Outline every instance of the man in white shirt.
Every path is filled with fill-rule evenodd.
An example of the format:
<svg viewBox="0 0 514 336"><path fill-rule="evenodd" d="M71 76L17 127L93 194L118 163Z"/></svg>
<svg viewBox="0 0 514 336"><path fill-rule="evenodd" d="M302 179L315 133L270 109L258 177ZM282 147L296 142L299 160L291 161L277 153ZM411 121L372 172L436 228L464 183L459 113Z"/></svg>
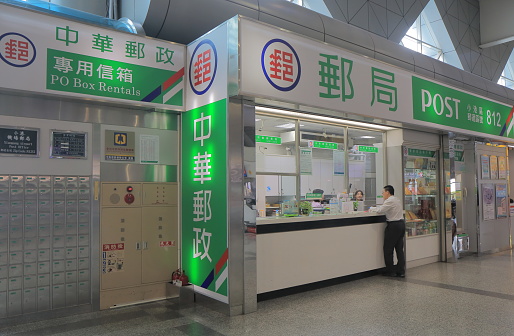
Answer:
<svg viewBox="0 0 514 336"><path fill-rule="evenodd" d="M403 212L403 208L401 200L394 196L394 189L390 184L384 187L382 194L384 199L383 205L377 207L375 211L386 216L387 224L385 231L383 248L386 270L383 276L401 277L405 277L405 261L404 246L405 224ZM393 250L395 250L398 262L397 265L394 265L393 258Z"/></svg>

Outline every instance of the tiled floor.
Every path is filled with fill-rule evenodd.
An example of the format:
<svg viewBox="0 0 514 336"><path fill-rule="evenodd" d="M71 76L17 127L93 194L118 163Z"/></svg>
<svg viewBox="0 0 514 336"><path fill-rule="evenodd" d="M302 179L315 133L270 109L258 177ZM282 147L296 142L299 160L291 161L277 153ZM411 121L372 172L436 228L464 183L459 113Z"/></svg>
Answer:
<svg viewBox="0 0 514 336"><path fill-rule="evenodd" d="M233 317L228 317L198 305L188 308L181 308L176 300L165 301L5 327L0 327L0 335L118 335L122 336L141 335L312 335L514 335L514 257L512 251L478 257L470 256L461 259L456 263L437 263L410 269L405 279L377 276L276 299L260 302L256 313Z"/></svg>

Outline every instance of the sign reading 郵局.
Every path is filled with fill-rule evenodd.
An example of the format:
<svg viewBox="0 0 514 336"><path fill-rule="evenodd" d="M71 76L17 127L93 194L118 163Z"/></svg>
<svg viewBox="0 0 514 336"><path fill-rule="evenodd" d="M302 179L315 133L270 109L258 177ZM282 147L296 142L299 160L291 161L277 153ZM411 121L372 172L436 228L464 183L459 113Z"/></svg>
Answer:
<svg viewBox="0 0 514 336"><path fill-rule="evenodd" d="M256 135L256 142L264 143L277 144L281 144L281 137L267 136L260 135Z"/></svg>
<svg viewBox="0 0 514 336"><path fill-rule="evenodd" d="M415 119L441 125L498 136L514 138L514 119L512 115L514 111L512 107L498 103L441 85L436 83L413 76L412 81L413 103L413 114Z"/></svg>
<svg viewBox="0 0 514 336"><path fill-rule="evenodd" d="M43 14L12 6L0 4L0 73L10 81L0 81L0 87L42 93L58 94L80 98L97 98L122 103L137 104L167 109L183 110L184 102L184 62L185 46L113 30L67 20L47 14Z"/></svg>
<svg viewBox="0 0 514 336"><path fill-rule="evenodd" d="M2 127L0 130L0 155L6 155L25 156L38 157L39 155L38 141L39 133L39 129L35 129L11 127Z"/></svg>
<svg viewBox="0 0 514 336"><path fill-rule="evenodd" d="M227 64L228 60L227 33L227 25L223 24L187 46L188 81L186 87L188 99L185 113L182 116L182 159L182 266L194 286L195 291L224 303L229 302L229 272L228 227L229 219L228 186L230 182L228 178L228 121Z"/></svg>

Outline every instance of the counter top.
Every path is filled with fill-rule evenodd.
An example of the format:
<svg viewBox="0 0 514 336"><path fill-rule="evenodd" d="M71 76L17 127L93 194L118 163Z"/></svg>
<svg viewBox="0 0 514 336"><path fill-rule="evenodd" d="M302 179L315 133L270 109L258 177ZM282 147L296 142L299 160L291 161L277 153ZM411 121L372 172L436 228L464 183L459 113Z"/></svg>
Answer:
<svg viewBox="0 0 514 336"><path fill-rule="evenodd" d="M286 223L293 223L302 222L317 221L338 219L349 218L366 217L370 217L383 216L376 213L377 212L360 211L356 211L351 213L340 214L318 215L308 216L286 217L282 216L261 218L257 218L256 225L264 225Z"/></svg>

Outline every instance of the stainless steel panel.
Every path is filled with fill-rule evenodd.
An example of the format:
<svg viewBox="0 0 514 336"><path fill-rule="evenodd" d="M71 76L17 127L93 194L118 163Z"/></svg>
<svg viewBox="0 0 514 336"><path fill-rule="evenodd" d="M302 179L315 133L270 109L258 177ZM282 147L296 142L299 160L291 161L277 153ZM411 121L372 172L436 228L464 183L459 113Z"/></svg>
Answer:
<svg viewBox="0 0 514 336"><path fill-rule="evenodd" d="M25 188L32 189L37 189L38 187L38 177L36 176L26 176L25 181Z"/></svg>
<svg viewBox="0 0 514 336"><path fill-rule="evenodd" d="M75 188L75 190L78 186L78 177L74 176L68 176L66 179L66 187L67 189L71 189Z"/></svg>
<svg viewBox="0 0 514 336"><path fill-rule="evenodd" d="M35 263L31 263L25 264L23 266L24 270L23 274L26 276L31 275L36 275L37 273L37 263L33 262Z"/></svg>
<svg viewBox="0 0 514 336"><path fill-rule="evenodd" d="M89 223L79 223L78 226L78 233L81 234L85 234L89 233Z"/></svg>
<svg viewBox="0 0 514 336"><path fill-rule="evenodd" d="M66 258L69 259L76 259L77 257L77 248L75 247L69 247L71 248L66 248Z"/></svg>
<svg viewBox="0 0 514 336"><path fill-rule="evenodd" d="M52 261L52 272L55 273L64 272L66 267L66 262L63 260Z"/></svg>
<svg viewBox="0 0 514 336"><path fill-rule="evenodd" d="M77 236L73 236L69 235L71 236L66 236L66 247L75 247L77 244ZM76 232L76 227L75 230Z"/></svg>
<svg viewBox="0 0 514 336"><path fill-rule="evenodd" d="M90 199L90 189L83 188L79 188L81 189L78 189L78 199L82 200L86 199Z"/></svg>
<svg viewBox="0 0 514 336"><path fill-rule="evenodd" d="M38 243L37 238L26 238L24 241L24 249L27 250L33 250L37 249L38 245ZM34 232L33 228L30 232ZM36 254L37 256L37 253Z"/></svg>
<svg viewBox="0 0 514 336"><path fill-rule="evenodd" d="M13 188L24 188L24 184L25 180L24 176L11 176L11 182L10 187Z"/></svg>
<svg viewBox="0 0 514 336"><path fill-rule="evenodd" d="M40 224L38 227L38 233L40 237L49 237L51 232L50 225L48 222L47 225L42 225L42 223L40 223ZM40 213L40 219L43 218ZM46 216L45 218L47 218Z"/></svg>
<svg viewBox="0 0 514 336"><path fill-rule="evenodd" d="M68 271L77 270L78 264L77 260L75 259L68 259L70 260L66 260L66 271Z"/></svg>
<svg viewBox="0 0 514 336"><path fill-rule="evenodd" d="M18 277L21 277L23 274L23 268L22 264L18 264L14 265L12 264L8 266L9 273L9 277L10 279Z"/></svg>
<svg viewBox="0 0 514 336"><path fill-rule="evenodd" d="M37 288L38 311L42 311L49 310L51 306L50 305L50 288L47 286L43 287L41 287Z"/></svg>
<svg viewBox="0 0 514 336"><path fill-rule="evenodd" d="M89 211L80 211L78 214L78 219L79 223L89 223L90 219L90 215Z"/></svg>
<svg viewBox="0 0 514 336"><path fill-rule="evenodd" d="M77 212L78 208L78 205L77 200L69 200L69 198L66 202L66 209L65 209L68 213L69 211L73 212Z"/></svg>
<svg viewBox="0 0 514 336"><path fill-rule="evenodd" d="M66 188L66 178L63 176L53 176L52 180L53 187L58 189L62 189Z"/></svg>
<svg viewBox="0 0 514 336"><path fill-rule="evenodd" d="M35 312L37 311L37 292L35 288L31 288L23 290L23 313L25 314Z"/></svg>
<svg viewBox="0 0 514 336"><path fill-rule="evenodd" d="M50 238L46 237L42 237L38 239L38 249L49 249L50 247Z"/></svg>
<svg viewBox="0 0 514 336"><path fill-rule="evenodd" d="M53 189L53 196L54 200L65 200L66 196L66 189Z"/></svg>
<svg viewBox="0 0 514 336"><path fill-rule="evenodd" d="M78 273L78 281L89 281L90 279L90 271L88 270L80 270Z"/></svg>
<svg viewBox="0 0 514 336"><path fill-rule="evenodd" d="M38 274L42 274L49 273L50 271L50 262L46 261L47 262L40 262L37 264L38 270Z"/></svg>
<svg viewBox="0 0 514 336"><path fill-rule="evenodd" d="M80 258L78 262L78 266L79 270L89 269L90 267L90 265L89 258Z"/></svg>
<svg viewBox="0 0 514 336"><path fill-rule="evenodd" d="M25 190L20 188L15 188L17 189L11 189L10 192L10 198L12 201L17 200L23 200L25 195Z"/></svg>
<svg viewBox="0 0 514 336"><path fill-rule="evenodd" d="M39 211L41 212L48 213L52 211L52 203L48 200L40 200L39 203ZM41 221L41 218L40 219Z"/></svg>
<svg viewBox="0 0 514 336"><path fill-rule="evenodd" d="M38 287L47 286L50 284L50 274L39 274L37 278L38 283Z"/></svg>
<svg viewBox="0 0 514 336"><path fill-rule="evenodd" d="M9 188L10 184L10 176L8 175L0 175L0 188Z"/></svg>
<svg viewBox="0 0 514 336"><path fill-rule="evenodd" d="M81 246L88 246L89 244L89 235L79 235L78 240L78 245Z"/></svg>
<svg viewBox="0 0 514 336"><path fill-rule="evenodd" d="M38 222L40 226L43 225L49 225L52 221L52 217L50 213L39 213L39 222Z"/></svg>
<svg viewBox="0 0 514 336"><path fill-rule="evenodd" d="M90 182L91 178L88 176L80 176L78 180L78 188L84 189L89 188L90 188Z"/></svg>
<svg viewBox="0 0 514 336"><path fill-rule="evenodd" d="M78 194L77 189L66 189L66 198L69 199L76 199ZM89 195L89 189L79 189L82 190L87 190L88 192L87 194ZM87 198L89 198L88 196Z"/></svg>
<svg viewBox="0 0 514 336"><path fill-rule="evenodd" d="M12 251L22 251L23 249L23 243L22 239L10 239L9 242L9 250Z"/></svg>
<svg viewBox="0 0 514 336"><path fill-rule="evenodd" d="M118 182L129 182L133 181L150 182L177 182L177 176L169 172L173 171L174 166L166 165L149 165L122 163L106 163L102 162L100 165L101 171L101 181Z"/></svg>
<svg viewBox="0 0 514 336"><path fill-rule="evenodd" d="M0 278L7 278L9 277L8 268L9 270L8 265L4 265L0 266Z"/></svg>
<svg viewBox="0 0 514 336"><path fill-rule="evenodd" d="M66 306L68 307L77 305L78 301L78 295L77 284L75 283L67 283L66 286Z"/></svg>
<svg viewBox="0 0 514 336"><path fill-rule="evenodd" d="M28 200L33 200L37 199L38 193L38 189L25 189L25 199Z"/></svg>
<svg viewBox="0 0 514 336"><path fill-rule="evenodd" d="M8 248L8 241L5 239L0 239L0 252L6 252Z"/></svg>
<svg viewBox="0 0 514 336"><path fill-rule="evenodd" d="M66 202L63 200L55 200L53 203L53 210L57 212L65 212L66 208Z"/></svg>
<svg viewBox="0 0 514 336"><path fill-rule="evenodd" d="M9 204L10 206L9 202L4 201L0 201L0 212L1 214L5 214L9 213Z"/></svg>
<svg viewBox="0 0 514 336"><path fill-rule="evenodd" d="M46 189L50 189L52 186L52 181L50 176L39 176L39 188Z"/></svg>
<svg viewBox="0 0 514 336"><path fill-rule="evenodd" d="M65 259L66 253L65 249L63 248L54 249L56 248L52 249L52 260L61 260Z"/></svg>
<svg viewBox="0 0 514 336"><path fill-rule="evenodd" d="M15 213L14 215L12 212L9 218L11 227L13 225L19 225L21 228L21 226L23 223L23 214L21 213Z"/></svg>
<svg viewBox="0 0 514 336"><path fill-rule="evenodd" d="M78 224L76 223L67 223L66 226L66 234L69 235L74 235L75 240L75 244L73 245L76 245L76 238L78 228ZM68 240L67 239L67 244L68 244ZM70 246L71 245L66 245L66 246Z"/></svg>
<svg viewBox="0 0 514 336"><path fill-rule="evenodd" d="M77 271L67 271L69 272L65 272L65 279L66 283L77 282Z"/></svg>
<svg viewBox="0 0 514 336"><path fill-rule="evenodd" d="M8 226L9 221L9 217L8 214L0 214L0 226Z"/></svg>
<svg viewBox="0 0 514 336"><path fill-rule="evenodd" d="M7 316L7 292L1 291L0 294L0 318L3 318Z"/></svg>
<svg viewBox="0 0 514 336"><path fill-rule="evenodd" d="M0 188L0 200L7 201L5 200L9 200L9 189L5 188Z"/></svg>
<svg viewBox="0 0 514 336"><path fill-rule="evenodd" d="M90 208L90 201L88 200L78 200L79 204L78 211L83 212L88 212L89 214Z"/></svg>
<svg viewBox="0 0 514 336"><path fill-rule="evenodd" d="M63 236L54 236L52 240L52 248L63 248L65 245L65 237Z"/></svg>
<svg viewBox="0 0 514 336"><path fill-rule="evenodd" d="M85 281L83 282L79 282L78 287L78 303L81 304L85 304L90 302L90 283L89 281Z"/></svg>
<svg viewBox="0 0 514 336"><path fill-rule="evenodd" d="M11 251L9 254L9 264L21 264L23 261L23 252L20 250L19 252Z"/></svg>
<svg viewBox="0 0 514 336"><path fill-rule="evenodd" d="M18 290L20 290L21 289L23 284L23 280L21 276L19 277L10 277L8 281L9 285L9 291Z"/></svg>
<svg viewBox="0 0 514 336"><path fill-rule="evenodd" d="M87 247L79 247L79 258L88 258L89 256L89 248Z"/></svg>
<svg viewBox="0 0 514 336"><path fill-rule="evenodd" d="M52 196L52 190L49 188L41 188L40 186L39 193L39 200L50 200ZM40 204L41 206L41 203Z"/></svg>
<svg viewBox="0 0 514 336"><path fill-rule="evenodd" d="M11 225L9 228L9 235L10 239L18 239L23 237L23 226L21 225ZM15 215L21 217L23 217L20 215ZM17 216L16 218L18 218Z"/></svg>
<svg viewBox="0 0 514 336"><path fill-rule="evenodd" d="M8 280L6 279L0 279L0 292L4 292L8 290ZM0 308L2 304L0 301Z"/></svg>
<svg viewBox="0 0 514 336"><path fill-rule="evenodd" d="M2 252L1 254L0 252L0 265L6 265L8 262L8 254L6 252Z"/></svg>
<svg viewBox="0 0 514 336"><path fill-rule="evenodd" d="M27 238L33 238L33 240L35 240L36 247L37 245L37 236L38 232L37 229L38 229L37 225L34 224L24 225L24 237ZM32 218L36 218L38 217L34 217ZM27 241L26 244L28 243Z"/></svg>
<svg viewBox="0 0 514 336"><path fill-rule="evenodd" d="M29 276L24 276L23 281L23 288L33 288L37 287L37 275L27 275Z"/></svg>
<svg viewBox="0 0 514 336"><path fill-rule="evenodd" d="M58 285L53 285L52 288L52 307L53 309L65 307L66 303L65 299L66 293L66 289L64 284L60 284Z"/></svg>
<svg viewBox="0 0 514 336"><path fill-rule="evenodd" d="M10 208L9 212L12 213L23 214L24 208L24 202L22 201L14 201L10 203Z"/></svg>
<svg viewBox="0 0 514 336"><path fill-rule="evenodd" d="M34 227L33 230L36 234L37 236L37 228L36 230L37 224L37 214L36 212L34 213L26 213L25 215L24 224L26 225L25 228L27 228L27 226L32 226ZM27 233L27 229L26 232L24 233Z"/></svg>
<svg viewBox="0 0 514 336"><path fill-rule="evenodd" d="M8 316L13 316L22 314L22 292L21 290L18 290L14 291L9 291L8 294Z"/></svg>
<svg viewBox="0 0 514 336"><path fill-rule="evenodd" d="M66 213L66 222L69 223L77 223L78 219L77 216L77 212L76 212L71 211Z"/></svg>
<svg viewBox="0 0 514 336"><path fill-rule="evenodd" d="M55 224L64 224L66 219L65 213L64 212L60 212L58 213L54 213L53 218L53 223ZM55 230L54 232L55 235ZM62 226L64 225L60 225ZM55 229L55 225L54 228Z"/></svg>
<svg viewBox="0 0 514 336"><path fill-rule="evenodd" d="M64 284L65 280L65 273L63 272L56 272L58 273L53 273L52 275L51 282L52 280L52 285Z"/></svg>
<svg viewBox="0 0 514 336"><path fill-rule="evenodd" d="M24 253L24 263L33 263L37 262L37 250L25 250Z"/></svg>

